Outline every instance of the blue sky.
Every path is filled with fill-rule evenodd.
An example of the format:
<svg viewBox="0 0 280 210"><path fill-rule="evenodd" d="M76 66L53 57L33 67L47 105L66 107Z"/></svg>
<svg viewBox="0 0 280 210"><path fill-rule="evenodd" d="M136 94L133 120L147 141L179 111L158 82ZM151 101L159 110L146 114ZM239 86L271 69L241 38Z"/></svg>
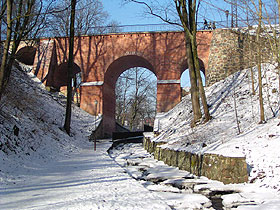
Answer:
<svg viewBox="0 0 280 210"><path fill-rule="evenodd" d="M145 7L139 4L131 2L131 3L124 4L125 0L101 0L104 7L104 10L108 12L111 20L115 20L121 25L126 25L149 24L153 24L164 23L159 19L149 15L144 16ZM225 11L227 10L231 13L231 4L227 3L222 0L209 0L207 1L202 1L199 8L198 22L201 22L202 25L204 18L211 22L215 21L217 27L227 27L227 20ZM160 2L160 5L167 5L169 3L173 4L173 0L159 0L154 2ZM238 18L241 18L246 19L244 11L242 11L239 7ZM273 1L269 0L263 0L267 6L273 6ZM228 20L229 26L231 21L231 14L228 16Z"/></svg>
<svg viewBox="0 0 280 210"><path fill-rule="evenodd" d="M124 4L124 0L101 0L104 7L104 10L108 12L111 20L115 20L121 25L126 25L149 24L153 24L164 23L156 17L148 16L144 17L144 12L145 10L143 6L136 3L132 3ZM226 9L230 10L230 5L226 4L221 0L214 0L210 1L212 5L216 5L213 8L210 4L205 4L200 6L199 15L200 13L199 20L201 22L203 22L203 17L212 21L219 21L221 20L226 21L226 17L224 12L219 9L215 8L216 7L226 10ZM161 0L166 1L168 0Z"/></svg>
<svg viewBox="0 0 280 210"><path fill-rule="evenodd" d="M110 16L110 19L119 22L120 25L125 25L146 24L155 24L160 23L162 22L158 19L154 17L147 18L143 17L143 12L144 10L142 6L135 3L123 4L124 0L104 0L102 1L104 8L104 10L108 12Z"/></svg>

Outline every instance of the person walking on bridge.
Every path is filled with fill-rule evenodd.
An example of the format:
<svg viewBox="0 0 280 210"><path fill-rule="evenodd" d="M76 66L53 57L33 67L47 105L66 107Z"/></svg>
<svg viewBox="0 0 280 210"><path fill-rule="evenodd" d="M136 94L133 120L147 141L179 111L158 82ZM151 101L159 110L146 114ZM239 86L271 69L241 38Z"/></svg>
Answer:
<svg viewBox="0 0 280 210"><path fill-rule="evenodd" d="M208 24L206 19L204 19L204 25L203 29L206 30L204 29L208 29Z"/></svg>

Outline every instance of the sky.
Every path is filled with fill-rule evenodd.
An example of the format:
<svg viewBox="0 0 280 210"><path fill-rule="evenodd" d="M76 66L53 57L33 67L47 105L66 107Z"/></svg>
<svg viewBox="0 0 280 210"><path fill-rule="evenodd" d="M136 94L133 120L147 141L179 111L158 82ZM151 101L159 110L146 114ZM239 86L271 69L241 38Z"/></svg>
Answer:
<svg viewBox="0 0 280 210"><path fill-rule="evenodd" d="M111 20L117 21L121 25L126 25L149 24L157 24L164 23L160 19L155 17L149 16L144 17L144 12L145 10L143 6L136 3L131 2L131 3L124 4L124 0L103 0L102 3L104 7L104 10L108 12ZM226 21L226 17L223 11L217 11L217 9L213 9L213 6L203 4L205 5L200 6L200 13L199 20L202 24L204 17L210 21L219 21L221 20ZM220 0L212 0L211 3L217 7L227 10L226 9L230 10L230 6L226 4ZM162 0L160 1L166 1Z"/></svg>
<svg viewBox="0 0 280 210"><path fill-rule="evenodd" d="M132 2L124 4L124 0L101 0L105 11L107 11L110 16L110 19L116 21L121 25L126 25L149 24L158 24L163 23L159 18L153 17L148 15L144 16L145 6ZM215 21L217 27L223 27L230 26L231 22L231 10L232 8L230 4L225 2L222 0L207 0L200 4L199 8L198 19L199 24L198 25L198 29L202 28L204 19L207 19L209 23ZM240 7L238 10L238 19L246 20L245 11L242 11ZM273 6L273 1L267 0L262 0L265 2L266 8L269 12ZM168 2L172 3L172 0L160 0L160 5L166 5L168 4L163 2ZM227 22L226 11L227 10L230 12L228 18ZM239 21L239 27L241 23L244 21ZM252 3L253 10L254 8Z"/></svg>
<svg viewBox="0 0 280 210"><path fill-rule="evenodd" d="M124 0L104 0L102 1L104 8L104 10L108 12L112 20L118 21L120 25L126 25L147 24L155 24L162 23L158 18L152 17L148 18L143 16L143 12L144 10L142 6L135 3L123 4Z"/></svg>

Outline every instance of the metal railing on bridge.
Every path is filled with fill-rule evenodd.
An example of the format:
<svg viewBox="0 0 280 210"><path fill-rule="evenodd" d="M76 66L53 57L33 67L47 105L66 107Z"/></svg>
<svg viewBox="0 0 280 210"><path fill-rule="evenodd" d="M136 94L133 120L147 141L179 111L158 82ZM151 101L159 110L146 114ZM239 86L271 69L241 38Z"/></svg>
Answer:
<svg viewBox="0 0 280 210"><path fill-rule="evenodd" d="M92 33L92 35L98 35L114 33L127 33L148 32L157 32L178 31L183 31L183 29L181 26L172 24L164 23L160 23L162 24L146 24L126 25L115 25L101 26L91 27ZM219 21L221 22L215 22L213 28L213 23L210 24L210 21L208 25L204 25L204 22L198 22L197 25L197 29L200 30L211 30L216 28L217 27L221 28L225 27L226 23Z"/></svg>
<svg viewBox="0 0 280 210"><path fill-rule="evenodd" d="M114 33L126 33L149 32L158 32L179 31L183 31L183 28L181 26L174 24L162 23L158 23L160 24L146 24L124 25L115 25L99 26L91 27L91 34L88 35L98 35ZM200 22L197 22L197 30L212 30L218 28L241 28L251 26L256 24L258 20L253 18L249 19L245 19L239 18L233 21L234 20L229 20L228 16L226 20L216 21L209 20Z"/></svg>
<svg viewBox="0 0 280 210"><path fill-rule="evenodd" d="M158 24L146 24L124 25L114 25L100 26L96 26L90 27L88 34L81 34L84 35L89 35L87 36L96 35L102 35L111 34L126 33L157 32L166 32L179 31L183 31L182 27L178 25L165 23L160 23ZM212 22L210 21L206 26L204 22L198 22L197 25L197 30L212 30L216 28L227 28L229 24L225 21L220 21ZM45 36L40 37L43 38L48 38L53 37L53 34L48 34L46 31Z"/></svg>
<svg viewBox="0 0 280 210"><path fill-rule="evenodd" d="M157 32L176 31L182 31L182 29L180 26L163 23L164 24L146 24L126 25L117 25L99 26L93 27L91 28L93 33L97 35L115 33L128 33L147 32Z"/></svg>

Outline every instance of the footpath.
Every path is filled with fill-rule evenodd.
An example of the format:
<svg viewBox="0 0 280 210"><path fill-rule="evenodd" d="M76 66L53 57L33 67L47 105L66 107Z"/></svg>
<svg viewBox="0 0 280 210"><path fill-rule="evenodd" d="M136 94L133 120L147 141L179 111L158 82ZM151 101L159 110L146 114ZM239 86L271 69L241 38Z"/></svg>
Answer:
<svg viewBox="0 0 280 210"><path fill-rule="evenodd" d="M69 156L55 162L48 163L37 167L29 168L24 175L24 179L0 188L0 210L25 210L29 209L40 210L48 209L71 210L110 209L171 209L162 199L125 173L123 169L113 160L108 156L107 149L111 146L111 142L98 142L96 151L93 150L93 146L87 145L84 149L74 152Z"/></svg>

